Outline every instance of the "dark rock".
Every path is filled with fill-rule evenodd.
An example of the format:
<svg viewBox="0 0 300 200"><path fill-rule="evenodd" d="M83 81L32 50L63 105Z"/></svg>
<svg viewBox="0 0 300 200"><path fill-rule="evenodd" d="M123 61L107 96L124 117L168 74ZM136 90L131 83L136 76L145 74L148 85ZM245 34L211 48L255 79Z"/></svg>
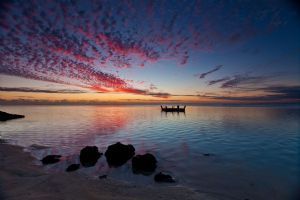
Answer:
<svg viewBox="0 0 300 200"><path fill-rule="evenodd" d="M44 165L57 163L58 162L60 161L61 155L49 155L45 157L41 160Z"/></svg>
<svg viewBox="0 0 300 200"><path fill-rule="evenodd" d="M26 117L24 115L12 114L11 114L4 112L0 111L0 121L5 121L15 119L22 118Z"/></svg>
<svg viewBox="0 0 300 200"><path fill-rule="evenodd" d="M101 175L100 174L99 179L106 179L107 177L107 175Z"/></svg>
<svg viewBox="0 0 300 200"><path fill-rule="evenodd" d="M165 174L161 172L157 174L156 174L154 178L155 181L158 182L174 183L176 181L172 178L173 177L167 174Z"/></svg>
<svg viewBox="0 0 300 200"><path fill-rule="evenodd" d="M129 159L133 157L135 153L135 148L131 145L125 145L119 142L118 143L111 145L108 147L105 153L106 159L109 165L110 166L117 167L122 165L126 163Z"/></svg>
<svg viewBox="0 0 300 200"><path fill-rule="evenodd" d="M95 165L100 157L101 157L102 153L99 152L97 147L95 146L87 146L81 150L80 153L80 160L81 164L85 167L91 167Z"/></svg>
<svg viewBox="0 0 300 200"><path fill-rule="evenodd" d="M4 144L8 142L4 139L1 139L0 137L0 144Z"/></svg>
<svg viewBox="0 0 300 200"><path fill-rule="evenodd" d="M66 172L70 172L78 170L80 168L80 164L72 164L68 166L66 170Z"/></svg>
<svg viewBox="0 0 300 200"><path fill-rule="evenodd" d="M214 156L214 154L208 153L203 153L202 155L207 157L212 156Z"/></svg>
<svg viewBox="0 0 300 200"><path fill-rule="evenodd" d="M132 169L134 173L141 173L145 175L149 175L153 173L155 171L156 167L157 160L156 159L152 154L148 153L147 153L143 155L138 155L134 157L133 156L132 163Z"/></svg>

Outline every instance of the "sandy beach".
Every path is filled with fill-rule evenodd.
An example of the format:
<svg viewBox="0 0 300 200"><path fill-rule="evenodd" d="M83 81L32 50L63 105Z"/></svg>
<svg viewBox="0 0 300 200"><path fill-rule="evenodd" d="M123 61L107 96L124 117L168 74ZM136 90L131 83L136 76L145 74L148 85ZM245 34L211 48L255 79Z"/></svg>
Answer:
<svg viewBox="0 0 300 200"><path fill-rule="evenodd" d="M47 173L42 166L33 165L34 158L20 147L7 144L0 144L0 199L15 200L20 199L25 200L42 199L47 200L70 199L75 200L73 199L122 200L137 199L141 200L160 199L191 200L208 199L210 200L217 199L206 194L200 194L188 188L177 186L164 186L160 187L146 186L138 186L110 179L96 180L85 177L76 173L68 173L64 172L56 173Z"/></svg>

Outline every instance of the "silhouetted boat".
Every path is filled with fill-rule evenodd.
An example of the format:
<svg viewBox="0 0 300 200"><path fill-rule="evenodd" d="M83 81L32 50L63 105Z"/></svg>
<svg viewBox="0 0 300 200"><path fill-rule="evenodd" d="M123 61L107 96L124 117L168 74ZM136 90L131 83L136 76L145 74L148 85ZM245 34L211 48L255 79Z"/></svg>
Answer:
<svg viewBox="0 0 300 200"><path fill-rule="evenodd" d="M164 112L185 112L185 110L186 106L182 107L181 108L178 104L176 107L172 106L173 107L162 106L161 104L161 111Z"/></svg>

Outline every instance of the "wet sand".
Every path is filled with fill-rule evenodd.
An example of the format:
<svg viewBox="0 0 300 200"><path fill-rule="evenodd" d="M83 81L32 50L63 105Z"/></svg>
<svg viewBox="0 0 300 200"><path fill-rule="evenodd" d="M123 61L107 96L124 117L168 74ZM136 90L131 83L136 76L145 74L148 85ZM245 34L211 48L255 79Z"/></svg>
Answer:
<svg viewBox="0 0 300 200"><path fill-rule="evenodd" d="M177 186L167 186L163 185L155 187L153 186L139 186L111 179L101 179L97 180L82 176L75 172L71 173L62 172L58 173L49 173L44 170L42 166L34 165L34 158L20 147L7 144L0 144L0 199L15 200L28 200L26 199L35 200L41 199L46 200L51 200L70 199L74 200L78 199L117 200L127 200L131 199L135 200L154 200L152 199L169 200L173 199L176 200L198 200L202 199L211 200L216 200L211 195L198 193L188 188Z"/></svg>

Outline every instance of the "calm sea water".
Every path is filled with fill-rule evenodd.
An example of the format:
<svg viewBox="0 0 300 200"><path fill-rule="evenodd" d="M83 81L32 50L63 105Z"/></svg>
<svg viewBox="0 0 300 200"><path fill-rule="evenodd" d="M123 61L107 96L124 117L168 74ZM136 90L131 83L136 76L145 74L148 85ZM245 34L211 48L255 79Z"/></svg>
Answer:
<svg viewBox="0 0 300 200"><path fill-rule="evenodd" d="M213 194L222 199L297 199L300 191L300 162L300 108L262 107L211 107L189 106L185 114L161 113L159 106L1 106L0 110L14 113L25 114L26 118L0 123L0 135L2 139L6 139L11 143L26 147L35 157L40 158L48 154L64 154L63 162L47 167L48 170L63 171L70 164L78 161L78 156L80 149L87 145L96 145L103 153L107 146L116 142L129 143L135 146L137 154L149 152L155 155L158 160L158 167L157 172L161 170L172 174L177 180L179 184L191 187L199 191ZM95 177L104 174L114 178L128 181L137 184L147 184L160 185L154 183L153 176L136 175L132 173L130 162L119 168L108 168L103 155L95 167L82 169L78 172L84 175ZM45 149L33 147L32 144L50 147ZM207 153L212 156L203 156Z"/></svg>

